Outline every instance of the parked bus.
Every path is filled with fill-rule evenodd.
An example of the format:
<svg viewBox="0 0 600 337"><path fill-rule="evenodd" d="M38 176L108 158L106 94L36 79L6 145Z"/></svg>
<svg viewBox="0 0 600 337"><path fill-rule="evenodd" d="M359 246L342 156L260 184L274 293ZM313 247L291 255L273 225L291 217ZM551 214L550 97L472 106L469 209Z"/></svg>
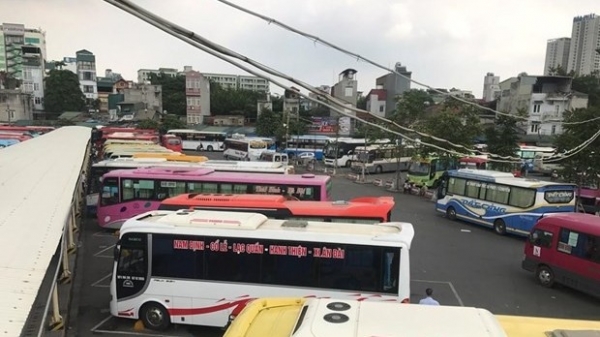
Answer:
<svg viewBox="0 0 600 337"><path fill-rule="evenodd" d="M21 141L18 139L3 139L0 135L0 148L3 148L20 143Z"/></svg>
<svg viewBox="0 0 600 337"><path fill-rule="evenodd" d="M600 298L600 217L583 213L562 213L544 215L535 225L532 229L528 240L525 244L522 268L535 273L537 281L543 286L550 287L557 283L570 287L596 297Z"/></svg>
<svg viewBox="0 0 600 337"><path fill-rule="evenodd" d="M297 135L295 136L291 136L289 140L286 143L286 147L283 152L287 154L290 158L300 157L301 154L306 153L312 153L316 160L323 160L323 150L325 146L331 139L330 137L318 135Z"/></svg>
<svg viewBox="0 0 600 337"><path fill-rule="evenodd" d="M181 152L183 151L182 142L181 138L172 134L166 134L161 136L161 145L166 148L172 150L176 152Z"/></svg>
<svg viewBox="0 0 600 337"><path fill-rule="evenodd" d="M54 130L56 129L54 127L46 126L20 126L4 125L0 125L0 131L6 131L26 133L26 132L32 134L33 136L37 136L45 134Z"/></svg>
<svg viewBox="0 0 600 337"><path fill-rule="evenodd" d="M324 155L324 164L327 166L347 167L351 167L353 161L357 161L355 150L358 147L363 146L367 146L370 144L386 144L391 142L387 139L372 141L367 141L366 139L344 138L337 138L337 142L335 138L329 140L326 144L323 151Z"/></svg>
<svg viewBox="0 0 600 337"><path fill-rule="evenodd" d="M285 164L289 163L289 159L287 154L268 150L262 152L259 158L259 161L266 162L285 163Z"/></svg>
<svg viewBox="0 0 600 337"><path fill-rule="evenodd" d="M185 193L257 194L274 194L287 195L303 200L330 200L331 190L331 180L330 176L306 174L301 175L267 174L252 174L237 172L217 172L213 169L174 169L166 168L143 168L131 170L114 170L103 176L101 194L97 210L98 223L101 227L116 228L120 227L125 220L142 212L157 209L163 199Z"/></svg>
<svg viewBox="0 0 600 337"><path fill-rule="evenodd" d="M362 172L364 167L365 173L372 173L395 172L398 170L404 171L409 168L411 160L415 154L415 148L412 146L407 146L399 147L393 144L386 144L382 145L371 145L366 147L362 146L355 149L356 157L357 160L352 163L351 167L353 171L360 173Z"/></svg>
<svg viewBox="0 0 600 337"><path fill-rule="evenodd" d="M363 224L314 222L291 220L269 220L266 216L256 213L197 211L154 211L142 214L126 221L120 232L120 237L115 250L115 260L111 282L111 314L120 318L141 319L146 327L153 329L164 329L171 323L225 327L232 313L239 312L249 300L267 296L332 296L342 299L370 299L376 301L394 300L408 303L410 296L410 264L409 251L414 235L412 224L399 222L383 223L376 226Z"/></svg>
<svg viewBox="0 0 600 337"><path fill-rule="evenodd" d="M440 185L440 179L445 171L449 170L454 170L458 168L458 161L452 157L440 157L434 156L426 157L416 156L412 161L408 171L407 178L408 182L418 187L426 186L428 188L435 188Z"/></svg>
<svg viewBox="0 0 600 337"><path fill-rule="evenodd" d="M533 172L541 173L545 175L551 175L554 171L558 171L562 169L562 166L556 157L552 158L557 153L537 153L534 158L533 163Z"/></svg>
<svg viewBox="0 0 600 337"><path fill-rule="evenodd" d="M507 337L498 319L485 309L466 307L411 305L405 305L397 302L365 301L354 299L326 298L298 298L260 298L248 303L228 328L223 337L290 337L362 337L371 336L400 337L431 337L435 336L454 337Z"/></svg>
<svg viewBox="0 0 600 337"><path fill-rule="evenodd" d="M495 315L502 327L509 337L575 337L596 336L600 335L600 322L589 320L575 320L537 317L515 316Z"/></svg>
<svg viewBox="0 0 600 337"><path fill-rule="evenodd" d="M159 144L160 142L159 136L156 134L142 134L122 132L117 132L109 134L104 138L107 140L135 140L150 141L155 144Z"/></svg>
<svg viewBox="0 0 600 337"><path fill-rule="evenodd" d="M163 158L169 161L190 162L201 163L206 162L210 159L204 156L196 156L186 155L179 152L139 152L133 154L132 158L138 159L149 158Z"/></svg>
<svg viewBox="0 0 600 337"><path fill-rule="evenodd" d="M212 152L213 151L224 151L224 142L227 137L227 132L221 132L203 131L187 129L176 129L167 131L167 134L171 134L180 137L182 140L182 146L183 150L206 151Z"/></svg>
<svg viewBox="0 0 600 337"><path fill-rule="evenodd" d="M459 167L457 168L462 169L476 169L483 170L487 169L488 163L488 161L487 156L475 156L473 157L463 157L459 159L458 163Z"/></svg>
<svg viewBox="0 0 600 337"><path fill-rule="evenodd" d="M144 153L148 153L168 155L173 155L177 153L162 147L158 147L156 148L138 148L120 149L112 150L104 154L104 159L133 158L134 154Z"/></svg>
<svg viewBox="0 0 600 337"><path fill-rule="evenodd" d="M600 215L600 190L595 186L583 186L578 189L578 198L585 212L585 213L592 214Z"/></svg>
<svg viewBox="0 0 600 337"><path fill-rule="evenodd" d="M391 213L395 204L393 197L365 197L352 199L348 201L300 201L290 200L284 196L278 195L258 195L254 194L242 195L196 194L182 194L162 201L159 210L172 210L187 209L238 212L253 212L260 213L272 219L290 220L301 220L325 222L340 222L374 224L391 221Z"/></svg>
<svg viewBox="0 0 600 337"><path fill-rule="evenodd" d="M259 139L247 138L227 138L224 143L225 145L225 149L223 154L225 159L253 161L258 161L262 152L267 151L267 143Z"/></svg>
<svg viewBox="0 0 600 337"><path fill-rule="evenodd" d="M524 145L519 145L519 149L517 152L517 156L521 158L527 165L527 170L531 172L538 172L537 168L542 169L544 169L543 158L547 158L556 154L556 149L551 147L543 147ZM535 162L537 158L542 158L542 162L538 164L536 168Z"/></svg>
<svg viewBox="0 0 600 337"><path fill-rule="evenodd" d="M223 172L237 172L260 173L287 174L294 174L294 167L286 163L268 162L253 162L231 161L210 160L202 164L202 167L212 169Z"/></svg>
<svg viewBox="0 0 600 337"><path fill-rule="evenodd" d="M492 228L500 235L511 233L523 236L527 236L538 219L546 213L575 212L575 200L576 184L558 183L513 177L511 173L486 170L474 170L464 169L450 171L442 179L442 185L438 192L438 199L436 203L436 210L445 214L451 220L459 219Z"/></svg>

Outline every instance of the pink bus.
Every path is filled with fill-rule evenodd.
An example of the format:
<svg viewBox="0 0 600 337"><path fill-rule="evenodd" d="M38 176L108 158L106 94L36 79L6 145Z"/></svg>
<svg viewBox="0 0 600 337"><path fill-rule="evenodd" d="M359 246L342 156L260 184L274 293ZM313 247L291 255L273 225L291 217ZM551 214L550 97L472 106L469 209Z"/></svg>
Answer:
<svg viewBox="0 0 600 337"><path fill-rule="evenodd" d="M97 207L97 215L98 223L101 227L118 229L127 219L145 212L158 209L162 200L185 193L200 194L285 194L300 200L325 201L330 200L332 184L330 176L308 174L294 175L230 172L217 172L211 169L187 169L158 167L129 170L116 170L109 172L102 177L101 195Z"/></svg>

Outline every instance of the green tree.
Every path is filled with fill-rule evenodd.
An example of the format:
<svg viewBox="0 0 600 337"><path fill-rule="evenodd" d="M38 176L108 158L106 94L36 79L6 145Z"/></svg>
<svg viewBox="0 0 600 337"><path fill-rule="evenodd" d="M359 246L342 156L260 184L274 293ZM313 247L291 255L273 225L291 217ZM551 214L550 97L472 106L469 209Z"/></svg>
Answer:
<svg viewBox="0 0 600 337"><path fill-rule="evenodd" d="M50 71L49 75L44 79L45 83L45 92L44 103L45 111L52 113L61 113L67 111L84 111L86 104L86 100L80 88L78 76L69 70L57 70L55 69Z"/></svg>
<svg viewBox="0 0 600 337"><path fill-rule="evenodd" d="M242 89L228 88L222 88L218 83L210 81L211 89L210 93L211 101L211 112L215 115L223 115L242 114L245 118L252 119L256 119L257 113L257 103L259 99L265 99L265 93Z"/></svg>
<svg viewBox="0 0 600 337"><path fill-rule="evenodd" d="M365 96L361 93L357 98L357 102L356 107L359 109L366 110L367 104L367 97Z"/></svg>
<svg viewBox="0 0 600 337"><path fill-rule="evenodd" d="M600 137L572 156L556 162L562 167L561 173L567 181L578 183L586 183L595 184L599 183L600 165ZM563 124L563 133L557 136L556 143L559 154L573 149L592 137L600 128L600 120L596 120L579 124ZM600 107L597 106L586 109L578 109L571 111L567 111L563 114L564 122L568 123L586 121L591 119L600 117Z"/></svg>
<svg viewBox="0 0 600 337"><path fill-rule="evenodd" d="M268 137L279 136L278 134L282 127L282 121L281 114L273 112L272 110L267 109L263 109L263 110L257 119L256 126L256 135L263 137Z"/></svg>
<svg viewBox="0 0 600 337"><path fill-rule="evenodd" d="M401 125L411 128L417 128L419 122L424 120L425 111L429 107L434 105L433 99L427 91L416 89L411 89L401 95L397 101L396 109L392 119L395 122Z"/></svg>
<svg viewBox="0 0 600 337"><path fill-rule="evenodd" d="M574 77L572 85L572 90L580 92L587 94L589 99L588 103L590 107L595 107L600 106L600 73L597 71L589 75L582 76L578 76Z"/></svg>
<svg viewBox="0 0 600 337"><path fill-rule="evenodd" d="M162 97L163 109L167 111L167 113L182 116L186 116L186 83L185 76L181 75L178 75L174 77L162 73L158 74L150 74L150 82L154 85L162 85Z"/></svg>
<svg viewBox="0 0 600 337"><path fill-rule="evenodd" d="M163 117L161 121L151 119L147 119L143 120L138 123L138 127L142 129L153 129L159 131L160 134L166 134L169 130L178 129L184 129L187 127L186 123L179 118L179 116L172 114L168 114Z"/></svg>
<svg viewBox="0 0 600 337"><path fill-rule="evenodd" d="M487 150L490 153L505 157L514 157L519 148L517 144L519 139L518 126L519 120L513 117L502 115L498 115L493 126L488 127L483 131L486 138ZM495 169L503 171L511 171L514 164L497 162L492 164Z"/></svg>

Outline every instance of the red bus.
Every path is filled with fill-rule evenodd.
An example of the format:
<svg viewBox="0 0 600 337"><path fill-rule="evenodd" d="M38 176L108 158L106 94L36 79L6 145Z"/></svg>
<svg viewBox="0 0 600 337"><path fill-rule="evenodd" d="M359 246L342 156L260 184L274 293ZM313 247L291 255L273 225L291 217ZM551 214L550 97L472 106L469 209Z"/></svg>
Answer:
<svg viewBox="0 0 600 337"><path fill-rule="evenodd" d="M348 201L306 201L290 200L284 196L280 195L241 194L235 195L212 194L183 194L163 200L158 209L164 210L174 210L187 209L238 212L249 212L260 213L270 218L277 219L288 219L329 222L346 222L374 224L391 221L391 212L395 204L393 197L364 197L352 199Z"/></svg>
<svg viewBox="0 0 600 337"><path fill-rule="evenodd" d="M550 213L542 217L533 228L524 249L525 255L522 264L522 268L535 274L538 282L545 287L550 287L558 283L600 298L600 217L583 213Z"/></svg>
<svg viewBox="0 0 600 337"><path fill-rule="evenodd" d="M32 135L28 133L12 132L0 131L0 139L18 139L20 142L31 139L34 137Z"/></svg>
<svg viewBox="0 0 600 337"><path fill-rule="evenodd" d="M464 157L459 159L459 168L464 169L486 169L487 164L488 160L486 158L476 157Z"/></svg>
<svg viewBox="0 0 600 337"><path fill-rule="evenodd" d="M181 138L172 134L166 134L161 136L161 145L166 148L177 152L183 152L182 142Z"/></svg>
<svg viewBox="0 0 600 337"><path fill-rule="evenodd" d="M29 132L33 134L44 134L54 130L56 129L54 127L44 126L16 126L4 125L0 125L0 131L21 132L26 133L24 132Z"/></svg>

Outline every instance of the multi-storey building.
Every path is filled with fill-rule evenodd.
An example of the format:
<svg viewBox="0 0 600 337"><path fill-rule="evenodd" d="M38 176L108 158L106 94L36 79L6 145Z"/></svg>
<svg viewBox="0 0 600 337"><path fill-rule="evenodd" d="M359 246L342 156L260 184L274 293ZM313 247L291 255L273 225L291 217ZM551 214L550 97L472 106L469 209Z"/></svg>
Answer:
<svg viewBox="0 0 600 337"><path fill-rule="evenodd" d="M493 101L498 98L500 91L499 82L501 77L493 75L495 73L488 72L484 78L483 96L482 97L485 102L489 102Z"/></svg>
<svg viewBox="0 0 600 337"><path fill-rule="evenodd" d="M339 78L338 82L332 88L332 96L344 102L346 106L352 107L356 107L357 100L358 96L356 75L357 71L353 69L346 69L339 74ZM332 109L329 114L334 118L340 115ZM347 109L343 109L347 112L353 115L355 114L352 111Z"/></svg>
<svg viewBox="0 0 600 337"><path fill-rule="evenodd" d="M251 76L239 75L227 74L205 73L201 73L205 78L218 84L223 88L240 89L262 92L269 92L269 82L266 80L259 77Z"/></svg>
<svg viewBox="0 0 600 337"><path fill-rule="evenodd" d="M166 75L166 76L175 77L179 75L179 73L178 69L172 68L161 68L157 69L139 69L137 72L137 83L142 83L146 82L150 80L150 75L153 74L158 75L162 73Z"/></svg>
<svg viewBox="0 0 600 337"><path fill-rule="evenodd" d="M600 17L593 14L578 16L573 19L572 33L569 54L567 72L573 71L577 74L582 75L587 75L595 71L600 70Z"/></svg>
<svg viewBox="0 0 600 337"><path fill-rule="evenodd" d="M544 70L544 75L550 75L552 70L559 67L565 71L568 69L568 61L571 43L571 38L564 37L562 38L552 39L547 41L547 45L546 52Z"/></svg>
<svg viewBox="0 0 600 337"><path fill-rule="evenodd" d="M95 55L91 52L84 49L76 52L76 60L77 72L81 89L83 93L88 101L88 105L90 105L92 101L96 100L98 97L96 71Z"/></svg>
<svg viewBox="0 0 600 337"><path fill-rule="evenodd" d="M391 72L376 79L376 86L381 86L382 90L386 91L385 115L389 115L394 113L396 109L396 101L402 94L410 89L412 72L407 70L406 66L402 66L400 62L397 62L394 68L395 72Z"/></svg>
<svg viewBox="0 0 600 337"><path fill-rule="evenodd" d="M386 112L386 108L387 92L381 85L378 85L376 89L372 89L367 95L366 100L366 110L372 114L383 117L385 117Z"/></svg>
<svg viewBox="0 0 600 337"><path fill-rule="evenodd" d="M500 83L501 94L497 106L497 111L513 114L524 111L528 116L528 120L521 125L526 135L553 135L562 133L563 112L567 110L587 107L588 101L587 95L571 91L572 78L567 76L531 76L523 73L516 77L510 78Z"/></svg>
<svg viewBox="0 0 600 337"><path fill-rule="evenodd" d="M0 34L0 71L4 71L10 76L20 81L23 95L28 95L35 111L43 111L44 84L43 80L45 72L45 64L46 48L45 33L40 29L32 29L26 28L21 24L13 24L5 23L1 25Z"/></svg>
<svg viewBox="0 0 600 337"><path fill-rule="evenodd" d="M20 120L33 120L33 105L29 93L25 93L20 89L0 89L0 122L14 122Z"/></svg>
<svg viewBox="0 0 600 337"><path fill-rule="evenodd" d="M185 66L184 71L186 82L186 115L188 124L203 124L206 118L210 116L210 83L201 73L193 70L191 66Z"/></svg>

